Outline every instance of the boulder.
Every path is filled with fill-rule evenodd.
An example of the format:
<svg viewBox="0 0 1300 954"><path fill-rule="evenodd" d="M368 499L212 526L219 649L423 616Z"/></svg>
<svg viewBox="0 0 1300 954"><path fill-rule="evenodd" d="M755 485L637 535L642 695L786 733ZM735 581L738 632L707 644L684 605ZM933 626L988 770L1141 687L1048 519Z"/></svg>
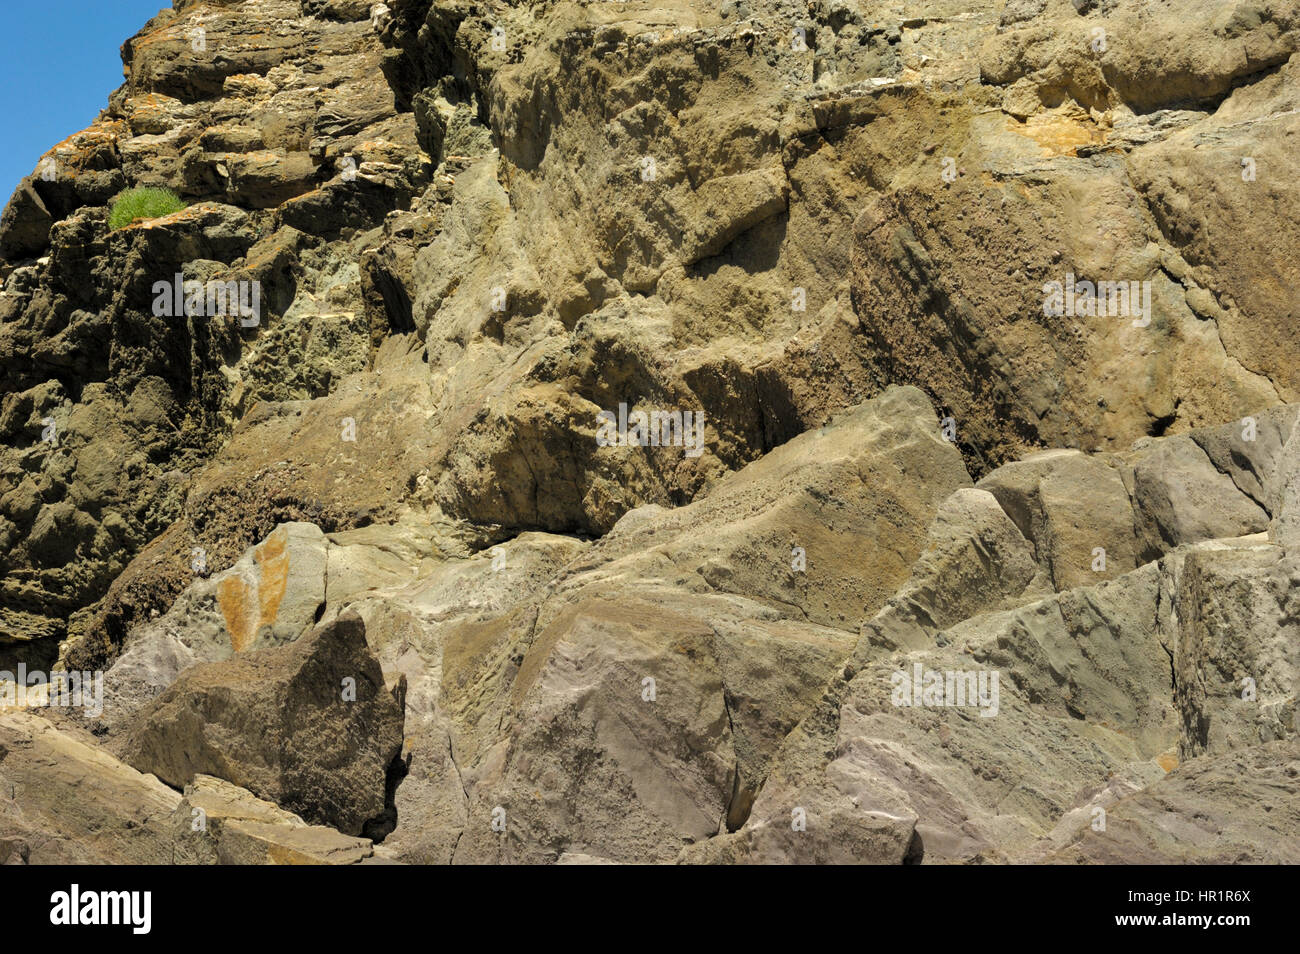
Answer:
<svg viewBox="0 0 1300 954"><path fill-rule="evenodd" d="M961 488L944 501L927 535L927 546L914 565L908 580L877 614L863 626L862 636L869 644L894 649L931 647L939 630L984 611L1006 608L1004 604L1019 601L1027 591L1044 588L1035 584L1039 573L1031 546L991 492L977 488Z"/></svg>
<svg viewBox="0 0 1300 954"><path fill-rule="evenodd" d="M199 662L214 662L241 652L291 643L310 629L325 611L327 539L316 525L294 521L279 526L226 570L195 579L164 615L145 624L129 637L123 651L106 674L105 724L116 726L168 687L184 669ZM198 547L191 555L191 572L208 574L206 551Z"/></svg>
<svg viewBox="0 0 1300 954"><path fill-rule="evenodd" d="M1119 471L1107 459L1067 450L1041 452L994 470L976 485L990 492L1035 548L1038 563L1048 571L1057 590L1089 584L1127 572L1138 564L1133 509Z"/></svg>
<svg viewBox="0 0 1300 954"><path fill-rule="evenodd" d="M1235 484L1229 476L1217 469L1202 449L1191 437L1182 435L1152 442L1128 455L1129 469L1126 474L1133 496L1141 550L1148 558L1182 545L1219 538L1237 537L1267 530L1269 515Z"/></svg>
<svg viewBox="0 0 1300 954"><path fill-rule="evenodd" d="M389 795L389 773L402 745L403 717L401 706L385 686L380 667L367 646L363 621L353 614L326 623L290 646L245 652L227 660L192 667L133 720L120 745L124 760L180 789L200 774L215 775L304 818L351 835L383 830Z"/></svg>

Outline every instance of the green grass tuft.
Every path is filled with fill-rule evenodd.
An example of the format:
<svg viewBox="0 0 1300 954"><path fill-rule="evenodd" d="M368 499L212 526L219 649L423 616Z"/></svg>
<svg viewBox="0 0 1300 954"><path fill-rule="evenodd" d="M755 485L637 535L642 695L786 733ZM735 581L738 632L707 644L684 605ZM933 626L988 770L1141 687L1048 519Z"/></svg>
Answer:
<svg viewBox="0 0 1300 954"><path fill-rule="evenodd" d="M154 218L170 214L185 208L186 204L172 190L152 187L137 187L121 193L114 201L110 210L109 223L110 230L116 230L130 224L138 218Z"/></svg>

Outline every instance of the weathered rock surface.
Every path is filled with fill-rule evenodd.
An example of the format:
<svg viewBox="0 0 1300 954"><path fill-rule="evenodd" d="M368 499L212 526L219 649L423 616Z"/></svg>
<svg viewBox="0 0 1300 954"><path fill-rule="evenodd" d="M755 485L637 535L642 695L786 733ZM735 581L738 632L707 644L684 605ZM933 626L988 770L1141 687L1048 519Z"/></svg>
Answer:
<svg viewBox="0 0 1300 954"><path fill-rule="evenodd" d="M170 820L181 796L149 774L143 774L100 749L91 738L60 730L33 711L0 711L0 839L0 864L162 864L172 862Z"/></svg>
<svg viewBox="0 0 1300 954"><path fill-rule="evenodd" d="M1002 608L1046 589L1046 574L1035 565L1033 549L993 494L979 488L963 488L956 491L942 503L928 534L927 544L905 584L863 628L862 635L872 644L894 649L903 647L918 648L932 644L934 633L978 613Z"/></svg>
<svg viewBox="0 0 1300 954"><path fill-rule="evenodd" d="M1173 660L1178 702L1184 725L1182 745L1185 757L1206 753L1217 753L1294 736L1300 730L1297 715L1300 692L1300 564L1294 551L1261 544L1247 549L1208 549L1189 554L1183 566L1175 607L1180 624Z"/></svg>
<svg viewBox="0 0 1300 954"><path fill-rule="evenodd" d="M225 662L196 665L138 715L120 743L123 759L179 788L199 774L215 775L314 822L354 835L384 824L388 773L401 748L403 716L400 705L385 686L378 663L367 648L364 623L353 614L327 623L289 647L249 651Z"/></svg>
<svg viewBox="0 0 1300 954"><path fill-rule="evenodd" d="M171 684L182 671L195 663L216 661L247 650L279 645L294 641L314 625L325 606L329 541L315 525L289 522L280 526L228 569L206 578L200 575L165 614L138 629L108 672L105 722L112 724L130 715ZM190 568L198 574L207 572L205 552L197 547Z"/></svg>
<svg viewBox="0 0 1300 954"><path fill-rule="evenodd" d="M198 775L187 787L174 815L175 864L355 864L374 855L370 840L345 835L325 827L309 825L300 818L232 784L210 776Z"/></svg>
<svg viewBox="0 0 1300 954"><path fill-rule="evenodd" d="M1300 12L1294 3L1242 0L916 0L870 3L465 4L459 0L177 0L124 43L125 82L92 125L51 148L0 214L0 666L105 670L105 712L0 713L0 774L23 791L0 805L0 859L206 863L1287 861L1300 833L1295 751L1300 674L1300 339L1296 326ZM160 310L154 284L185 280L256 283L259 319ZM125 187L168 186L192 204L109 232L107 206ZM612 442L601 412L632 427Z"/></svg>
<svg viewBox="0 0 1300 954"><path fill-rule="evenodd" d="M1270 743L1192 762L1140 792L1118 802L1107 812L1104 834L1086 825L1078 840L1050 855L1048 860L1059 863L1134 864L1293 864L1300 860L1292 834L1299 819L1292 795L1300 769L1295 741ZM1234 811L1223 812L1222 804L1233 804Z"/></svg>
<svg viewBox="0 0 1300 954"><path fill-rule="evenodd" d="M6 795L0 802L0 864L353 864L369 858L375 853L369 840L347 836L328 828L308 825L300 818L229 783L207 776L197 775L182 796L151 775L141 773L102 750L91 737L53 725L37 713L11 710L0 713L0 782Z"/></svg>

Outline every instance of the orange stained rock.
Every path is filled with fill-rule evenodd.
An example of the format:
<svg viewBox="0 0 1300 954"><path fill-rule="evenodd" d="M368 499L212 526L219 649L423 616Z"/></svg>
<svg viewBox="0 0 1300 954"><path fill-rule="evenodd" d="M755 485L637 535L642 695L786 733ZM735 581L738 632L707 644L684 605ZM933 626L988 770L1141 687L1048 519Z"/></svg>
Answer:
<svg viewBox="0 0 1300 954"><path fill-rule="evenodd" d="M145 34L133 38L132 43L133 62L137 53L143 49L161 42L184 40L188 43L185 31L193 28L187 20L173 23L169 23ZM124 67L124 73L128 70Z"/></svg>
<svg viewBox="0 0 1300 954"><path fill-rule="evenodd" d="M241 652L250 647L259 629L274 622L286 590L289 565L286 530L279 528L253 550L254 566L251 580L238 575L227 577L218 584L217 597L234 652Z"/></svg>
<svg viewBox="0 0 1300 954"><path fill-rule="evenodd" d="M54 157L77 164L77 160L82 159L105 141L114 142L120 139L120 133L124 127L124 123L117 120L106 122L96 121L90 127L73 133L50 148L42 155Z"/></svg>
<svg viewBox="0 0 1300 954"><path fill-rule="evenodd" d="M148 228L159 227L178 223L199 218L211 208L205 203L197 203L166 215L153 218L138 217L123 229L128 229L138 226Z"/></svg>
<svg viewBox="0 0 1300 954"><path fill-rule="evenodd" d="M1023 123L1008 117L1007 127L1018 134L1034 140L1042 150L1045 156L1076 156L1080 146L1104 143L1106 137L1103 129L1090 121L1083 121L1074 117L1057 114L1039 114Z"/></svg>

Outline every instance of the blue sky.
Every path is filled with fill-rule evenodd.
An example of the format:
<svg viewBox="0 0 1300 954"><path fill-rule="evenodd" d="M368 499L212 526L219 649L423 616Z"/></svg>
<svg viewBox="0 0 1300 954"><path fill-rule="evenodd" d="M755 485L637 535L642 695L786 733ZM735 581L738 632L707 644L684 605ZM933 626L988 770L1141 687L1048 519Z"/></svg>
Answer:
<svg viewBox="0 0 1300 954"><path fill-rule="evenodd" d="M22 177L33 171L40 156L54 144L87 126L106 105L109 94L123 83L119 46L161 9L171 4L166 0L25 0L5 3L0 39L0 136L0 208L5 204Z"/></svg>

